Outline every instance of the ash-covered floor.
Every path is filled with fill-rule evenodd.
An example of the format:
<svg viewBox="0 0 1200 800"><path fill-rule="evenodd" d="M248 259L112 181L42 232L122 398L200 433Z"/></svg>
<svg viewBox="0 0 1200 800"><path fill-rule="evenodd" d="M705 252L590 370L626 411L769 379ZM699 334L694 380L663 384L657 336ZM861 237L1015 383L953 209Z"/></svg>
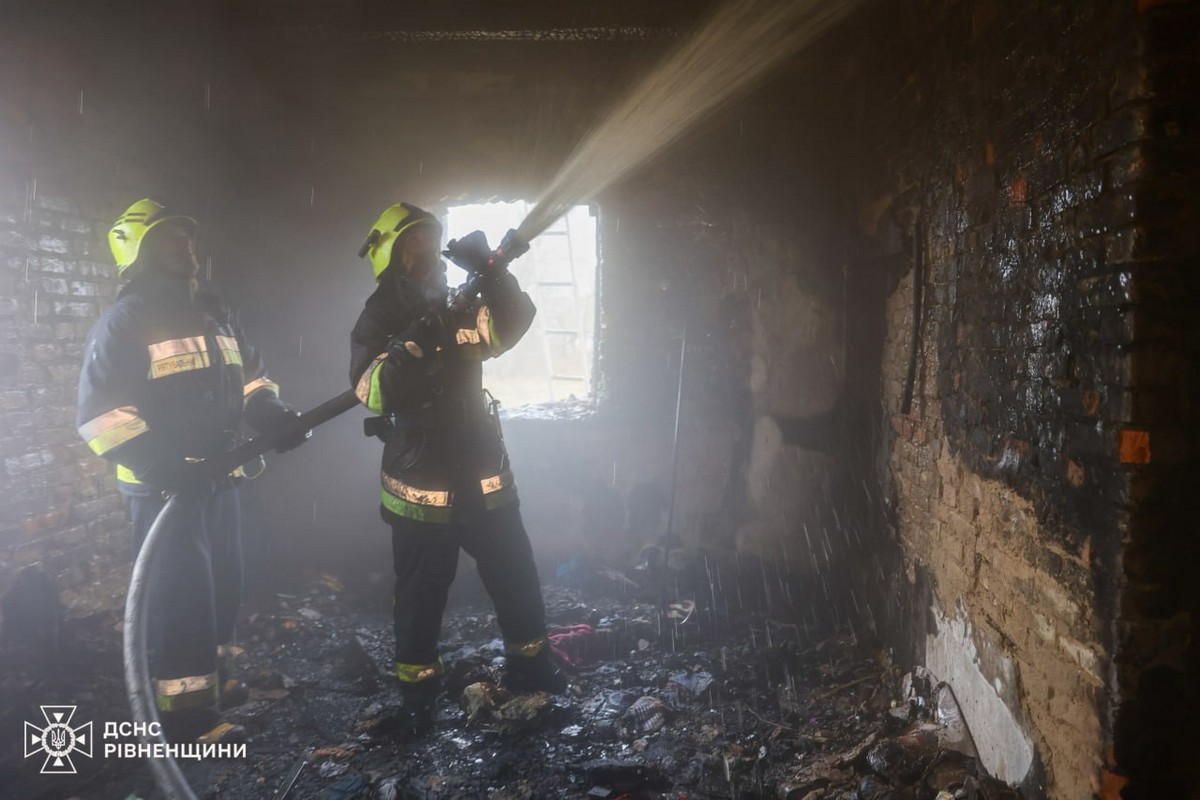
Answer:
<svg viewBox="0 0 1200 800"><path fill-rule="evenodd" d="M905 675L859 645L852 634L821 638L753 611L715 613L709 604L648 602L619 580L603 592L547 587L547 612L558 650L574 661L572 686L564 696L510 695L496 688L503 661L490 607L462 604L446 613L442 646L448 675L433 734L415 741L396 730L397 690L390 676L391 620L376 594L354 596L333 576L317 576L296 590L247 607L240 635L239 674L253 689L252 701L226 715L250 729L246 759L183 763L197 796L239 798L504 798L684 798L895 799L1008 798L1017 796L982 774L948 688L931 685L922 673ZM73 621L49 670L11 659L3 671L2 729L19 730L22 718L34 720L40 702L71 702L95 721L97 737L103 720L128 720L120 668L119 619L114 615ZM4 797L152 798L159 795L141 761L80 757L76 776L45 776L23 759L15 735L3 743Z"/></svg>

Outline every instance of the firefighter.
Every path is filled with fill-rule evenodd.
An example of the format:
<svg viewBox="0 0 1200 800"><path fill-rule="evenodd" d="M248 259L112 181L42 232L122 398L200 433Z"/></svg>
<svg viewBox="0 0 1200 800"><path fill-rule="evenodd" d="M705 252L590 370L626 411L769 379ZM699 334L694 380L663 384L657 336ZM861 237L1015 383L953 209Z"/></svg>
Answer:
<svg viewBox="0 0 1200 800"><path fill-rule="evenodd" d="M506 651L505 685L516 691L564 691L567 680L548 650L540 585L495 410L484 398L481 361L501 355L521 339L534 319L535 305L509 272L486 275L479 298L451 311L444 264L438 256L442 228L433 215L403 202L387 208L372 228L359 256L368 256L378 283L352 331L350 379L362 404L380 416L378 434L385 442L381 474L381 515L391 527L395 582L393 608L396 653L395 666L410 732L420 733L429 727L443 669L437 650L441 621L462 548L475 559L482 582L494 604Z"/></svg>
<svg viewBox="0 0 1200 800"><path fill-rule="evenodd" d="M268 377L263 361L215 295L198 290L195 248L196 221L147 198L131 205L109 231L108 238L120 278L127 281L114 304L103 313L88 335L80 379L77 416L79 432L93 452L116 464L118 488L129 500L135 545L139 548L169 493L178 493L187 505L177 529L166 532L148 584L148 657L165 736L172 741L233 741L244 736L242 728L220 722L219 709L244 699L244 686L223 674L240 600L242 569L238 491L235 476L213 480L205 475L203 461L226 452L235 442L244 421L261 433L283 433L280 452L302 444L309 432L286 434L299 414L279 400L279 387Z"/></svg>

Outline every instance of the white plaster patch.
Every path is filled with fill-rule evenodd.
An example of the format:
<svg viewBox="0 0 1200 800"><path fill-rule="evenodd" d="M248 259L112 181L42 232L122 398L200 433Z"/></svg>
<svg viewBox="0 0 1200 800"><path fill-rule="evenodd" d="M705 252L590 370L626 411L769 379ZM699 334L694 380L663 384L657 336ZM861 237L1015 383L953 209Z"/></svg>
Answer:
<svg viewBox="0 0 1200 800"><path fill-rule="evenodd" d="M1099 675L1096 654L1085 645L1071 638L1064 636L1060 636L1059 645L1088 675L1098 685L1103 683Z"/></svg>
<svg viewBox="0 0 1200 800"><path fill-rule="evenodd" d="M954 619L947 619L936 606L932 610L937 626L937 631L926 638L925 666L939 678L950 684L959 703L965 720L979 751L980 759L990 774L1010 784L1020 783L1027 775L1033 763L1034 746L1003 698L1006 686L1011 690L1016 684L1015 666L1011 660L993 652L988 659L990 667L999 674L994 675L994 685L981 668L981 659L972 632L972 628L961 609Z"/></svg>

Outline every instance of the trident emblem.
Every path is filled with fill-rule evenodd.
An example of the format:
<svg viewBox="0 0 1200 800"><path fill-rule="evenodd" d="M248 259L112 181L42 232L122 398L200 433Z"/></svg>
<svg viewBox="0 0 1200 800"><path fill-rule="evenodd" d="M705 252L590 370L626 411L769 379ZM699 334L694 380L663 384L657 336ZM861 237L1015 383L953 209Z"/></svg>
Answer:
<svg viewBox="0 0 1200 800"><path fill-rule="evenodd" d="M77 706L61 705L39 706L47 725L41 728L31 722L25 722L25 758L43 751L47 756L41 770L41 774L76 774L76 768L71 759L71 753L80 753L88 758L92 758L92 723L88 722L75 728L71 727L70 723Z"/></svg>

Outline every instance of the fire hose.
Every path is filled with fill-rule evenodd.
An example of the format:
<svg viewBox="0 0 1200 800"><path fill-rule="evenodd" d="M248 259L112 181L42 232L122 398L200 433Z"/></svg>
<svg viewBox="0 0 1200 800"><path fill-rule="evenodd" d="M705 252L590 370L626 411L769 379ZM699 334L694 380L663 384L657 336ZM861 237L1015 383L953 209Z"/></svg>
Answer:
<svg viewBox="0 0 1200 800"><path fill-rule="evenodd" d="M124 673L135 729L147 732L139 736L142 743L165 745L150 675L146 645L146 596L151 566L167 531L173 528L181 512L186 510L188 499L172 493L150 528L135 560L127 595L124 620ZM349 390L296 417L295 423L286 429L252 439L210 462L208 474L215 479L225 476L240 466L274 449L279 442L325 423L356 406L359 402L353 391ZM169 799L195 800L195 796L174 757L148 759L157 784ZM160 732L154 736L147 733L152 728Z"/></svg>

